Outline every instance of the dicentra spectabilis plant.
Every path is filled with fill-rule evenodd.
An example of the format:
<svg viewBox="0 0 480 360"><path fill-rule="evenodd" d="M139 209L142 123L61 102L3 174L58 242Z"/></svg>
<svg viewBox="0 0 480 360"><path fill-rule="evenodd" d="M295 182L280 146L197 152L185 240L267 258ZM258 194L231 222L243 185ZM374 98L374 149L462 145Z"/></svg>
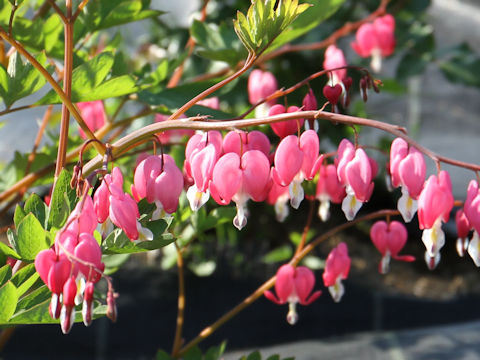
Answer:
<svg viewBox="0 0 480 360"><path fill-rule="evenodd" d="M358 223L371 223L370 238L381 255L379 271L386 274L391 259L413 262L414 256L399 254L407 242L413 247L426 246L425 260L430 271L439 265L440 251L447 239L441 225L449 220L453 206L462 207L455 218L458 231L457 249L461 257L467 252L480 267L480 191L476 180L469 184L465 201L453 197L450 175L441 165L447 164L472 171L472 179L480 170L480 166L443 157L417 143L404 128L364 117L361 102L369 99L368 89L380 92L383 83L341 46L354 37L353 48L361 58L372 57L372 71L380 71L381 59L401 51L400 70L415 68L408 61L425 61L434 55L418 51L425 39L405 21L415 14L402 3L389 7L389 0L381 0L375 12L360 2L353 12L346 7L326 29L338 29L327 35L317 27L344 6L342 0L252 0L249 8L234 9L226 1L203 1L200 18L191 24L189 34L161 21L152 21L152 30L133 46L107 29L162 16L164 12L152 9L148 0L36 0L26 1L0 0L0 96L4 105L1 117L26 108L46 108L32 152L17 155L0 173L0 212L14 218L4 230L9 243L0 243L0 326L7 326L56 323L65 334L79 321L87 326L103 315L114 321L123 314L116 307L115 271L137 254L153 251L162 258L163 271L176 265L179 282L177 325L171 355L160 351L161 359L201 359L192 355L198 343L263 295L277 304L289 304L287 322L301 326L295 304L316 306L321 290L315 290L316 275L303 260L321 243ZM236 260L250 258L239 253L246 241L271 267L262 267L274 275L243 301L193 339L184 339L186 293L184 278L187 268L199 275L214 272L226 247ZM335 302L351 295L341 281L356 270L347 248L355 249L355 240L349 238L328 249L329 254L316 262L325 265L322 280ZM378 209L376 194L388 196L375 182L377 173L386 173L394 187L402 187L397 209ZM392 136L391 149L362 142L361 127L372 127ZM457 82L463 60L455 54L439 61L445 74ZM422 239L409 235L402 220L416 226L416 213ZM322 36L316 44L291 43L311 31L311 38ZM428 158L435 164L436 172L426 175ZM404 39L395 41L396 26ZM235 19L224 19L229 11ZM41 141L46 132L50 141ZM342 210L346 217L334 215ZM22 106L13 105L23 98Z"/></svg>

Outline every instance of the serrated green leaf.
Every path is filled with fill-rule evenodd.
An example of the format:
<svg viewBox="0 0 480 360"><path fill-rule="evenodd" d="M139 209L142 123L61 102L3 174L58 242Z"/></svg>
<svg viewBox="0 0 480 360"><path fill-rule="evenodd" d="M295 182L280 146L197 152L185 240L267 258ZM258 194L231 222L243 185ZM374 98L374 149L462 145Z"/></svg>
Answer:
<svg viewBox="0 0 480 360"><path fill-rule="evenodd" d="M17 290L15 286L9 281L3 285L0 289L0 323L4 323L8 321L12 316L15 312L18 300Z"/></svg>
<svg viewBox="0 0 480 360"><path fill-rule="evenodd" d="M73 209L75 204L76 195L74 190L70 186L71 174L64 168L57 179L54 191L52 193L50 205L48 213L48 223L49 227L61 228L66 221L68 216Z"/></svg>
<svg viewBox="0 0 480 360"><path fill-rule="evenodd" d="M12 274L12 268L7 264L0 268L0 286L2 286L11 278Z"/></svg>
<svg viewBox="0 0 480 360"><path fill-rule="evenodd" d="M35 266L32 262L15 273L11 280L13 284L17 287L17 292L19 297L21 296L32 287L39 278L39 274L36 271Z"/></svg>
<svg viewBox="0 0 480 360"><path fill-rule="evenodd" d="M33 261L38 253L43 249L47 249L50 245L44 229L36 217L31 213L26 215L24 219L20 223L17 229L17 236L14 243L12 245L17 253L20 255L23 260Z"/></svg>
<svg viewBox="0 0 480 360"><path fill-rule="evenodd" d="M21 206L17 204L15 209L14 216L14 223L17 228L19 224L23 219L26 215L25 211L23 210Z"/></svg>
<svg viewBox="0 0 480 360"><path fill-rule="evenodd" d="M45 203L43 201L37 194L34 193L33 192L27 200L24 206L24 210L25 214L32 213L39 221L43 226L45 224L47 208Z"/></svg>

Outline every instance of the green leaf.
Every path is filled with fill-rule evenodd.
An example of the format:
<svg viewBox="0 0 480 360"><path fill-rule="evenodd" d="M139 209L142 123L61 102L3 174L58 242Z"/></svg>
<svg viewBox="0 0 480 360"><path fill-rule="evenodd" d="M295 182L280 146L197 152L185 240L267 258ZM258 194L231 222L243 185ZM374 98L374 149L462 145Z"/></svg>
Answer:
<svg viewBox="0 0 480 360"><path fill-rule="evenodd" d="M110 275L117 271L130 257L131 254L118 254L114 255L103 255L102 257L102 261L105 265L105 270L104 272L108 275Z"/></svg>
<svg viewBox="0 0 480 360"><path fill-rule="evenodd" d="M205 360L220 360L225 351L226 345L226 341L224 341L218 346L213 347L209 348L205 354L204 359Z"/></svg>
<svg viewBox="0 0 480 360"><path fill-rule="evenodd" d="M26 215L24 219L20 223L17 229L17 236L14 243L12 244L16 252L20 255L23 260L33 261L38 253L43 249L47 249L50 245L44 229L36 217L31 213Z"/></svg>
<svg viewBox="0 0 480 360"><path fill-rule="evenodd" d="M447 78L450 81L454 83L459 83L470 86L480 87L480 56L474 52L468 44L464 43L452 50L453 56L439 62L439 66L443 73Z"/></svg>
<svg viewBox="0 0 480 360"><path fill-rule="evenodd" d="M202 353L200 349L196 346L192 348L183 356L184 360L202 360Z"/></svg>
<svg viewBox="0 0 480 360"><path fill-rule="evenodd" d="M335 13L346 0L307 0L312 6L305 8L303 13L298 16L289 29L285 31L274 40L272 45L269 48L269 52L305 34L322 23L324 21ZM299 6L307 5L306 3Z"/></svg>
<svg viewBox="0 0 480 360"><path fill-rule="evenodd" d="M175 240L171 234L167 233L163 234L161 229L166 230L166 222L163 220L158 220L146 225L154 234L154 240L150 241L144 241L136 244L129 239L121 229L117 229L110 233L104 241L103 250L103 254L127 254L143 252L161 248L170 244Z"/></svg>
<svg viewBox="0 0 480 360"><path fill-rule="evenodd" d="M11 278L12 274L12 268L7 264L0 268L0 286L2 286Z"/></svg>
<svg viewBox="0 0 480 360"><path fill-rule="evenodd" d="M0 252L7 256L12 257L16 259L20 259L21 258L19 254L13 249L4 243L2 242L0 242ZM15 236L12 230L9 229L7 232L7 236L10 242L15 238Z"/></svg>
<svg viewBox="0 0 480 360"><path fill-rule="evenodd" d="M37 194L33 193L27 200L25 204L24 209L25 214L31 213L38 219L41 224L45 224L46 217L46 213L48 209L43 201Z"/></svg>
<svg viewBox="0 0 480 360"><path fill-rule="evenodd" d="M23 210L21 206L17 204L15 209L14 216L14 222L16 227L18 227L19 224L23 219L26 215L25 211Z"/></svg>
<svg viewBox="0 0 480 360"><path fill-rule="evenodd" d="M262 357L259 351L256 351L251 353L247 356L246 360L261 360L262 358Z"/></svg>
<svg viewBox="0 0 480 360"><path fill-rule="evenodd" d="M280 356L278 354L275 354L270 356L265 360L280 360Z"/></svg>
<svg viewBox="0 0 480 360"><path fill-rule="evenodd" d="M0 322L5 322L9 320L15 312L18 300L17 290L15 286L9 281L3 285L0 289Z"/></svg>
<svg viewBox="0 0 480 360"><path fill-rule="evenodd" d="M173 360L169 354L162 350L158 350L157 354L156 355L156 360Z"/></svg>
<svg viewBox="0 0 480 360"><path fill-rule="evenodd" d="M52 295L51 291L50 291L46 285L43 285L37 289L36 289L29 293L25 296L20 299L17 305L17 311L28 309L43 302L50 299Z"/></svg>
<svg viewBox="0 0 480 360"><path fill-rule="evenodd" d="M289 245L284 245L273 250L266 254L263 258L263 262L268 263L266 264L271 264L279 262L283 262L290 259L291 258L293 254L292 249Z"/></svg>
<svg viewBox="0 0 480 360"><path fill-rule="evenodd" d="M63 169L58 177L54 191L52 194L49 210L48 219L49 228L53 227L57 228L61 228L66 221L68 216L73 209L74 208L76 195L74 190L70 186L70 182L72 175L65 169Z"/></svg>
<svg viewBox="0 0 480 360"><path fill-rule="evenodd" d="M46 80L42 74L29 63L24 63L21 58L20 54L18 52L14 52L12 56L10 57L7 71L8 75L8 84L6 93L1 93L6 106L9 107L16 101L22 98L30 95L38 91L46 84ZM46 57L45 53L42 53L37 57L37 61L42 65L46 65ZM5 91L4 86L4 74L0 74L0 87L2 88L1 92Z"/></svg>
<svg viewBox="0 0 480 360"><path fill-rule="evenodd" d="M59 323L59 319L53 319L49 314L49 309L50 301L49 299L38 304L28 308L15 313L6 324L10 325L31 324L50 324ZM104 304L99 306L95 306L93 313L93 318L96 319L105 315L107 307ZM75 322L82 322L82 316L81 311L76 311Z"/></svg>
<svg viewBox="0 0 480 360"><path fill-rule="evenodd" d="M34 263L29 264L15 273L11 280L13 284L17 287L17 292L19 297L21 296L32 287L39 278L39 274L36 271Z"/></svg>
<svg viewBox="0 0 480 360"><path fill-rule="evenodd" d="M143 10L143 5L141 1L134 1L130 0L128 1L118 2L118 4L105 16L101 22L96 28L96 30L105 29L116 26L149 18L157 17L165 13L163 11L153 10Z"/></svg>

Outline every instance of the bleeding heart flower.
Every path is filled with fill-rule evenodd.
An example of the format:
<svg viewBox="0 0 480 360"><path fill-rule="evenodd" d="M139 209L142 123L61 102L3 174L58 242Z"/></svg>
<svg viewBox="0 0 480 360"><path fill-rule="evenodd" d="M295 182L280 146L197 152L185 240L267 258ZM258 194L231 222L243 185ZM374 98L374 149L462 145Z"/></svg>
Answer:
<svg viewBox="0 0 480 360"><path fill-rule="evenodd" d="M97 101L83 102L76 104L81 114L83 119L90 130L94 132L99 129L104 125L106 116L104 106L102 100L95 100ZM86 135L80 127L79 132L80 136L84 139L86 139Z"/></svg>
<svg viewBox="0 0 480 360"><path fill-rule="evenodd" d="M289 213L289 209L287 203L289 200L289 186L282 186L278 184L274 181L272 181L272 185L269 192L267 199L268 203L274 206L277 221L282 222L285 220Z"/></svg>
<svg viewBox="0 0 480 360"><path fill-rule="evenodd" d="M372 69L376 72L381 71L381 65L382 57L390 56L394 52L395 44L395 20L393 16L388 14L378 18L372 23L366 23L359 27L356 34L356 42L352 43L352 47L360 57L372 57L371 64Z"/></svg>
<svg viewBox="0 0 480 360"><path fill-rule="evenodd" d="M270 291L265 291L264 295L270 300L277 304L282 304L289 303L289 311L287 315L287 322L293 326L298 320L298 316L296 312L296 304L309 305L321 295L321 291L316 291L311 294L315 284L315 278L313 273L309 268L302 266L296 268L289 264L284 264L278 270L276 276L275 289L277 296L276 296Z"/></svg>
<svg viewBox="0 0 480 360"><path fill-rule="evenodd" d="M210 97L212 98L207 98L199 101L195 104L211 108L217 110L219 110L220 106L219 99L218 97Z"/></svg>
<svg viewBox="0 0 480 360"><path fill-rule="evenodd" d="M384 221L378 221L371 227L370 234L372 242L382 255L382 259L379 265L379 272L382 274L386 274L389 269L390 258L402 261L411 262L415 260L414 256L407 255L398 255L407 242L408 234L405 225L397 221L393 221L388 223Z"/></svg>
<svg viewBox="0 0 480 360"><path fill-rule="evenodd" d="M343 91L342 87L339 83L333 86L328 85L328 84L324 86L323 90L323 94L325 97L329 102L331 105L333 113L334 112L337 104L339 101Z"/></svg>
<svg viewBox="0 0 480 360"><path fill-rule="evenodd" d="M216 163L210 185L210 192L215 201L222 205L227 205L232 200L236 203L237 213L233 221L234 225L240 230L246 225L247 220L246 215L246 202L250 199L257 201L262 201L267 197L270 183L270 164L268 159L261 151L255 150L251 150L244 153L241 158L237 153L228 153L222 156Z"/></svg>
<svg viewBox="0 0 480 360"><path fill-rule="evenodd" d="M60 319L61 329L64 334L68 334L70 331L75 321L75 299L77 292L77 285L74 277L72 275L65 283L63 289L63 305L61 309Z"/></svg>
<svg viewBox="0 0 480 360"><path fill-rule="evenodd" d="M254 69L250 74L248 80L248 92L249 102L253 105L266 98L276 92L278 88L277 82L274 76L271 72L263 71L258 69ZM275 104L277 100L273 99L266 103L262 104L255 109L255 113L256 117L263 117L267 114L269 109Z"/></svg>
<svg viewBox="0 0 480 360"><path fill-rule="evenodd" d="M347 66L347 64L343 51L334 45L328 46L325 52L323 65L323 69L328 70ZM329 72L331 84L332 85L340 84L347 74L347 69L346 68L342 69L336 70Z"/></svg>
<svg viewBox="0 0 480 360"><path fill-rule="evenodd" d="M160 140L162 144L176 143L181 142L185 138L189 138L195 134L195 131L190 129L172 129L156 134ZM155 123L167 121L169 117L169 115L160 114L156 114L154 121ZM187 117L185 115L181 115L178 119L183 119Z"/></svg>
<svg viewBox="0 0 480 360"><path fill-rule="evenodd" d="M457 253L462 257L464 256L468 248L469 241L468 236L471 229L472 228L470 224L466 215L463 210L459 209L456 214L455 219L456 224L457 228L457 233L458 239L457 237L456 245Z"/></svg>
<svg viewBox="0 0 480 360"><path fill-rule="evenodd" d="M464 212L467 219L470 227L474 229L473 235L468 245L468 249L467 250L470 256L471 256L477 267L480 266L480 240L479 236L480 228L480 192L477 181L473 180L468 184L467 196L466 200L464 204Z"/></svg>
<svg viewBox="0 0 480 360"><path fill-rule="evenodd" d="M339 303L344 293L344 287L341 281L346 279L350 270L351 260L348 254L348 249L346 244L342 242L330 252L327 258L325 268L323 275L324 285L329 288L329 291L334 301Z"/></svg>
<svg viewBox="0 0 480 360"><path fill-rule="evenodd" d="M329 217L330 202L338 204L342 202L346 195L345 188L340 182L337 175L337 170L334 164L325 165L321 165L319 171L319 176L317 184L316 197L320 202L318 213L322 221L327 221Z"/></svg>
<svg viewBox="0 0 480 360"><path fill-rule="evenodd" d="M304 123L304 119L294 119L292 120L288 120L269 124L273 131L282 139L289 135L297 133L298 129L302 127ZM286 109L282 104L277 104L272 106L268 112L268 116L272 116L287 113L291 113L296 112L300 110L297 106L291 106Z"/></svg>
<svg viewBox="0 0 480 360"><path fill-rule="evenodd" d="M390 154L390 173L392 177L392 185L395 187L402 186L402 196L399 200L397 206L405 222L410 222L417 211L417 200L424 185L426 172L426 166L423 154L413 147L409 147L408 143L401 138L397 138L392 142Z"/></svg>
<svg viewBox="0 0 480 360"><path fill-rule="evenodd" d="M309 90L302 102L302 106L303 110L307 111L316 110L318 109L318 104L315 96L312 89L310 87ZM310 119L305 122L305 130L308 130L313 129L317 133L319 129L318 120L314 119Z"/></svg>
<svg viewBox="0 0 480 360"><path fill-rule="evenodd" d="M441 228L442 221L446 222L453 207L454 201L452 193L452 187L449 173L445 171L440 171L438 176L432 175L427 180L418 200L418 216L420 229L424 229L422 236L422 240L426 247L425 259L430 271L435 268L440 260L440 250L445 243L445 236Z"/></svg>
<svg viewBox="0 0 480 360"><path fill-rule="evenodd" d="M271 146L270 141L266 135L262 132L255 130L250 132L238 131L231 131L226 134L223 140L223 149L224 153L234 152L238 154L239 156L243 153L250 150L258 150L265 154L268 159L270 155L270 150Z"/></svg>

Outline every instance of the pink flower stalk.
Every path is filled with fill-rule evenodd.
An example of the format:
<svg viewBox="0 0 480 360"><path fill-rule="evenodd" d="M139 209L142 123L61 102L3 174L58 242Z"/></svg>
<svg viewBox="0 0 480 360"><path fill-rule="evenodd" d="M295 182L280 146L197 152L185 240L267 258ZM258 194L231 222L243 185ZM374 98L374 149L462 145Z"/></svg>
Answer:
<svg viewBox="0 0 480 360"><path fill-rule="evenodd" d="M351 260L348 254L348 249L346 244L342 242L330 252L327 258L325 268L323 275L324 285L329 288L329 291L334 301L339 303L344 293L344 287L341 281L346 279L350 270Z"/></svg>
<svg viewBox="0 0 480 360"><path fill-rule="evenodd" d="M309 88L309 90L302 102L302 106L303 110L307 111L312 110L317 110L318 108L318 103L316 98L311 88ZM317 133L319 129L318 120L314 119L310 119L305 122L305 130L308 130L313 129Z"/></svg>
<svg viewBox="0 0 480 360"><path fill-rule="evenodd" d="M401 214L405 222L410 222L415 214L418 207L417 200L423 188L426 174L426 164L422 153L413 147L409 147L408 143L401 138L397 138L392 142L390 154L390 172L392 179L392 185L395 187L402 186L402 195L398 201L397 207Z"/></svg>
<svg viewBox="0 0 480 360"><path fill-rule="evenodd" d="M317 173L324 156L319 156L319 141L318 136L314 130L308 130L303 133L299 139L294 135L290 135L284 138L280 143L275 154L274 163L276 164L272 170L272 177L275 182L282 186L289 186L290 198L290 202L293 208L297 209L304 197L304 191L301 184L304 180L312 180Z"/></svg>
<svg viewBox="0 0 480 360"><path fill-rule="evenodd" d="M269 124L271 127L275 134L276 134L282 139L289 135L297 133L304 123L304 119L295 119L291 120L288 120ZM272 106L268 112L268 116L272 116L287 113L291 113L296 112L300 110L297 106L291 106L286 109L282 104L277 104Z"/></svg>
<svg viewBox="0 0 480 360"><path fill-rule="evenodd" d="M393 16L388 14L378 18L372 23L363 24L357 31L356 36L356 42L352 43L352 47L360 57L372 57L371 66L374 72L379 72L381 69L381 64L382 58L393 54L395 46L395 20Z"/></svg>
<svg viewBox="0 0 480 360"><path fill-rule="evenodd" d="M217 110L221 109L220 108L220 104L219 99L218 97L210 97L212 98L207 98L199 101L195 104L211 108Z"/></svg>
<svg viewBox="0 0 480 360"><path fill-rule="evenodd" d="M258 150L265 154L268 159L270 156L270 152L271 144L269 139L264 133L260 131L255 130L250 132L238 131L231 131L226 134L223 140L223 149L224 153L232 152L236 153L240 156L245 152L251 150Z"/></svg>
<svg viewBox="0 0 480 360"><path fill-rule="evenodd" d="M272 181L272 185L268 194L267 201L269 204L274 206L277 221L282 222L285 220L289 213L289 209L287 205L286 205L290 198L289 195L289 186L282 186L278 184L274 181Z"/></svg>
<svg viewBox="0 0 480 360"><path fill-rule="evenodd" d="M183 174L176 165L174 159L169 155L164 154L163 156L150 156L144 160L137 166L134 176L134 183L131 187L131 191L133 196L137 202L146 197L149 203L155 203L156 209L151 217L153 221L173 213L177 210L180 195L183 189L184 183Z"/></svg>
<svg viewBox="0 0 480 360"><path fill-rule="evenodd" d="M467 251L474 261L476 266L479 267L480 265L480 199L480 192L477 181L471 180L468 186L467 192L467 196L466 200L464 204L464 212L467 219L470 227L474 229L473 235L468 245Z"/></svg>
<svg viewBox="0 0 480 360"><path fill-rule="evenodd" d="M464 257L467 251L469 243L469 238L468 240L469 233L472 227L471 226L466 215L462 209L459 209L456 213L455 220L457 228L457 235L458 237L456 242L456 246L457 252L459 256Z"/></svg>
<svg viewBox="0 0 480 360"><path fill-rule="evenodd" d="M389 269L390 258L402 261L411 262L416 259L410 255L398 255L405 245L407 241L408 235L405 225L397 221L393 221L388 223L384 221L377 221L371 228L370 233L370 237L373 243L382 255L381 261L379 264L379 272L382 274L386 274Z"/></svg>
<svg viewBox="0 0 480 360"><path fill-rule="evenodd" d="M35 267L40 277L52 293L52 296L49 308L50 316L55 319L60 318L60 294L62 294L64 285L71 273L72 265L65 255L57 255L53 249L45 249L38 253L35 259Z"/></svg>
<svg viewBox="0 0 480 360"><path fill-rule="evenodd" d="M268 189L270 182L270 163L265 154L257 150L251 150L244 153L241 158L237 153L226 153L218 160L213 171L212 181L210 183L210 192L214 200L221 205L228 205L232 199L236 203L237 213L232 223L240 230L247 224L246 211L246 204L249 199L256 201L262 201L268 196Z"/></svg>
<svg viewBox="0 0 480 360"><path fill-rule="evenodd" d="M326 49L324 57L323 68L326 70L334 69L347 66L347 63L343 51L334 45L332 44ZM347 73L347 69L346 68L342 69L336 70L329 72L330 81L330 85L341 84L343 79L346 78Z"/></svg>
<svg viewBox="0 0 480 360"><path fill-rule="evenodd" d="M363 204L369 200L373 191L374 184L372 180L376 176L377 168L376 162L368 157L363 149L356 149L348 140L344 139L340 144L337 153L337 158L334 160L337 167L337 174L341 184L346 186L346 192L347 196L342 200L342 208L348 221L352 220Z"/></svg>
<svg viewBox="0 0 480 360"><path fill-rule="evenodd" d="M433 270L438 264L440 260L440 250L445 243L445 236L441 228L442 221L446 222L453 207L454 201L452 193L452 187L449 173L445 171L440 171L438 176L431 175L427 181L418 199L418 216L420 229L424 229L422 236L422 240L426 247L425 260L430 270Z"/></svg>
<svg viewBox="0 0 480 360"><path fill-rule="evenodd" d="M194 182L187 191L187 197L193 211L196 211L208 201L210 194L208 189L216 162L222 154L222 135L217 131L209 131L203 134L195 134L189 141L186 146L184 168L186 173Z"/></svg>
<svg viewBox="0 0 480 360"><path fill-rule="evenodd" d="M165 144L182 142L184 138L189 138L195 134L195 131L190 129L172 129L174 130L169 130L156 134L159 138L162 144ZM169 115L160 114L156 114L154 121L156 123L166 121L169 117ZM185 115L181 115L178 119L183 119L187 117Z"/></svg>
<svg viewBox="0 0 480 360"><path fill-rule="evenodd" d="M91 131L94 132L99 129L104 125L106 116L104 106L102 100L96 100L98 101L82 102L76 104L80 112L83 119ZM79 132L80 136L84 139L86 139L86 136L83 130L80 127Z"/></svg>
<svg viewBox="0 0 480 360"><path fill-rule="evenodd" d="M321 291L316 291L311 294L315 284L315 278L313 273L309 268L302 266L296 268L289 264L285 264L278 269L276 276L275 289L277 296L275 296L273 292L269 291L264 292L265 297L275 303L281 305L289 302L289 310L287 316L287 322L293 326L298 320L298 315L296 311L296 304L299 303L302 305L309 305L321 295Z"/></svg>
<svg viewBox="0 0 480 360"><path fill-rule="evenodd" d="M75 299L77 292L77 286L76 281L74 276L68 278L64 285L63 290L63 305L61 309L60 319L61 329L64 334L68 334L70 331L75 321Z"/></svg>
<svg viewBox="0 0 480 360"><path fill-rule="evenodd" d="M323 221L327 221L330 215L330 202L340 204L346 195L345 188L340 182L337 175L337 170L334 164L328 165L321 165L319 171L319 175L316 192L316 198L320 201L320 205L318 211L319 218Z"/></svg>

